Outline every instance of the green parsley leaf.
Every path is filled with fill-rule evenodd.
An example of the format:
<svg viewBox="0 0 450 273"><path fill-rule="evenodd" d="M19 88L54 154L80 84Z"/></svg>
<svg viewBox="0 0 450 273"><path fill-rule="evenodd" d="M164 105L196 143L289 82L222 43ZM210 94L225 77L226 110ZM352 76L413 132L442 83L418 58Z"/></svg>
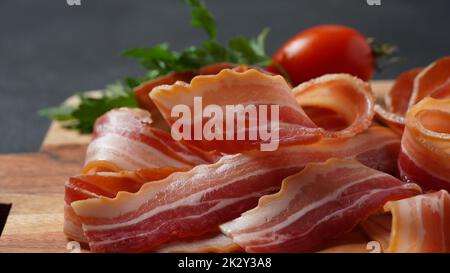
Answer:
<svg viewBox="0 0 450 273"><path fill-rule="evenodd" d="M115 83L108 86L105 92L99 97L93 97L86 95L79 95L79 104L75 107L64 105L43 109L39 111L39 114L58 121L64 121L63 126L67 128L78 130L81 133L91 133L96 119L105 113L113 109L123 107L137 107L136 99L133 93L129 87L122 83Z"/></svg>
<svg viewBox="0 0 450 273"><path fill-rule="evenodd" d="M265 43L267 39L267 37L270 31L270 28L264 28L260 34L258 35L256 39L252 39L250 42L250 44L253 49L258 55L266 57L265 48Z"/></svg>
<svg viewBox="0 0 450 273"><path fill-rule="evenodd" d="M87 133L92 132L96 119L105 113L113 109L123 107L137 107L136 99L132 92L127 92L120 95L104 95L99 98L95 98L83 95L80 96L80 103L77 109L73 111L72 117L77 121L72 124L68 126L71 128L76 129L82 133Z"/></svg>
<svg viewBox="0 0 450 273"><path fill-rule="evenodd" d="M207 41L204 41L202 45L206 53L205 60L206 58L205 64L212 64L221 62L230 61L230 54L227 49L221 45L216 41L211 40Z"/></svg>
<svg viewBox="0 0 450 273"><path fill-rule="evenodd" d="M46 117L55 120L64 121L71 120L73 117L73 111L76 110L72 107L65 105L60 105L62 106L51 107L39 110L38 115Z"/></svg>
<svg viewBox="0 0 450 273"><path fill-rule="evenodd" d="M243 64L254 65L266 65L270 62L270 58L265 55L264 44L269 31L266 27L256 39L249 40L242 36L239 36L229 41L229 47L231 51L232 57L234 62Z"/></svg>
<svg viewBox="0 0 450 273"><path fill-rule="evenodd" d="M212 15L201 0L184 0L191 8L191 25L194 27L204 29L208 35L210 40L215 40L217 37L217 29L216 24Z"/></svg>
<svg viewBox="0 0 450 273"><path fill-rule="evenodd" d="M169 47L167 43L163 43L153 47L139 48L131 49L124 52L123 55L137 60L144 67L149 70L155 70L160 71L159 75L165 74L171 71L171 67L177 58L176 54L170 51L168 48Z"/></svg>

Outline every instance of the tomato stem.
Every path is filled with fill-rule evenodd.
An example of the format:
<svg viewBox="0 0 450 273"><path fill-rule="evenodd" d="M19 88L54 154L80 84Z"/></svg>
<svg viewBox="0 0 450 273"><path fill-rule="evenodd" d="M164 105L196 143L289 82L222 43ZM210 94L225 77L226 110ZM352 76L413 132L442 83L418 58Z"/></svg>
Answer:
<svg viewBox="0 0 450 273"><path fill-rule="evenodd" d="M279 64L272 60L270 60L269 63L269 65L271 65L277 69L281 76L283 76L288 83L292 84L292 82L289 75L283 67Z"/></svg>
<svg viewBox="0 0 450 273"><path fill-rule="evenodd" d="M382 71L388 67L398 64L406 60L396 55L398 51L398 46L388 43L383 43L376 41L376 39L372 37L367 39L369 44L372 49L372 54L375 60L375 67L378 72Z"/></svg>

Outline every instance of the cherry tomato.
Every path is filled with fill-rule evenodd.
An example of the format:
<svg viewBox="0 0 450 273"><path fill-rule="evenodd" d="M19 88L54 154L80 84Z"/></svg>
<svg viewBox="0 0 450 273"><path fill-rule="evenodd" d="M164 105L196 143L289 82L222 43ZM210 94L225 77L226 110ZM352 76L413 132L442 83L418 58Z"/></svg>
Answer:
<svg viewBox="0 0 450 273"><path fill-rule="evenodd" d="M371 78L375 68L375 63L371 47L368 42L366 37L359 32L351 28L338 25L320 25L306 30L296 35L284 44L282 48L278 50L273 57L273 61L282 67L288 75L291 82L294 86L322 75L332 73L348 73L358 77L366 81ZM267 68L270 72L274 73L283 74L272 65Z"/></svg>

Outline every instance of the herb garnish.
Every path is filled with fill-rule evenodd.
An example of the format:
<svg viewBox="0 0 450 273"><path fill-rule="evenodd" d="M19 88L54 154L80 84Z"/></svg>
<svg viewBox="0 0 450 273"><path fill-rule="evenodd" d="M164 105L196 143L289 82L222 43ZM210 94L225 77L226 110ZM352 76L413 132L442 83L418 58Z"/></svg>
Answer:
<svg viewBox="0 0 450 273"><path fill-rule="evenodd" d="M265 53L265 43L269 30L265 28L255 39L247 39L242 35L230 40L226 47L217 42L217 27L213 16L201 0L183 0L191 7L191 26L204 30L209 38L196 47L192 46L178 52L170 50L168 43L162 43L152 47L136 48L125 51L123 55L136 60L148 70L143 78L127 78L119 82L109 85L100 97L90 97L86 95L79 95L80 103L76 106L70 106L64 105L43 109L38 113L54 120L63 121L66 128L75 129L82 133L90 133L97 118L112 109L122 107L137 107L136 99L132 89L143 82L157 78L173 71L178 72L194 71L211 64L225 62L247 65L266 66L272 61Z"/></svg>

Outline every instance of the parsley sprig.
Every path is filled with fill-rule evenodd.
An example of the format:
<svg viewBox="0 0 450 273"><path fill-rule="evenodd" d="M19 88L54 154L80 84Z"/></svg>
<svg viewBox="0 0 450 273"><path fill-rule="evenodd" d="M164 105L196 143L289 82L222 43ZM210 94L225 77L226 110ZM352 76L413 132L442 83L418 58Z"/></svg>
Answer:
<svg viewBox="0 0 450 273"><path fill-rule="evenodd" d="M97 118L112 109L122 107L137 107L136 99L133 92L133 88L144 82L167 74L173 71L178 72L194 71L211 64L225 62L248 65L265 66L272 62L265 52L265 42L270 29L266 28L255 38L248 39L242 35L232 39L224 46L217 42L217 27L213 16L201 0L183 0L191 7L191 25L196 28L200 28L206 32L208 39L204 41L197 47L192 46L180 51L172 51L168 43L162 43L152 47L137 48L126 51L122 54L139 62L147 71L144 77L138 78L128 78L108 86L100 97L91 97L87 95L79 94L80 103L76 106L63 105L40 110L39 114L54 120L63 121L66 128L75 129L82 133L90 133Z"/></svg>

